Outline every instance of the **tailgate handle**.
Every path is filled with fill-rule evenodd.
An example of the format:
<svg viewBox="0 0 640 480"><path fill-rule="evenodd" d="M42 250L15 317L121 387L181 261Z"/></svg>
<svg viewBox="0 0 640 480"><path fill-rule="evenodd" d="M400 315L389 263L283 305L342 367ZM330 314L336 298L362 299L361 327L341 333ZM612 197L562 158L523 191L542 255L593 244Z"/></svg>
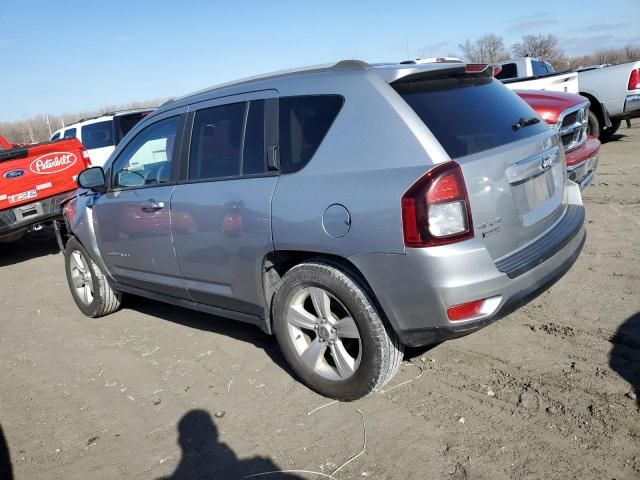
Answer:
<svg viewBox="0 0 640 480"><path fill-rule="evenodd" d="M165 203L161 201L157 201L152 199L146 201L141 204L141 209L146 212L152 212L160 210L164 208L165 207Z"/></svg>

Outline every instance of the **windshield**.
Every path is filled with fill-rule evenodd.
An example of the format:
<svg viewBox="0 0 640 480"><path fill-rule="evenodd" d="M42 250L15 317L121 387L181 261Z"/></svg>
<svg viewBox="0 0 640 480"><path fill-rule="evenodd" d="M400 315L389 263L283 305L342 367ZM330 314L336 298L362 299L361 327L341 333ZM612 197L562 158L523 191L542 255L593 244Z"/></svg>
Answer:
<svg viewBox="0 0 640 480"><path fill-rule="evenodd" d="M490 77L454 77L445 79L429 80L394 85L395 89L419 116L447 152L451 158L458 158L520 140L540 133L548 129L545 122L540 121L535 111L525 102L498 81Z"/></svg>

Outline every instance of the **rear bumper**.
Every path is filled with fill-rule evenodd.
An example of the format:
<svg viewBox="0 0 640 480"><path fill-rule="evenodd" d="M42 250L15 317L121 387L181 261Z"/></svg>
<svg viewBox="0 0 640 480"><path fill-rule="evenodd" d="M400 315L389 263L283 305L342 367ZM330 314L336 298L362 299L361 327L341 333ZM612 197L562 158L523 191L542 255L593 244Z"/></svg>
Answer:
<svg viewBox="0 0 640 480"><path fill-rule="evenodd" d="M63 194L39 200L28 204L24 204L17 207L4 210L0 212L0 237L11 235L20 230L27 230L34 225L52 220L61 215L60 202L66 197L68 193Z"/></svg>
<svg viewBox="0 0 640 480"><path fill-rule="evenodd" d="M600 143L598 139L589 138L583 145L576 149L565 154L567 167L568 179L578 184L581 190L585 188L591 181L596 169L599 157Z"/></svg>
<svg viewBox="0 0 640 480"><path fill-rule="evenodd" d="M523 261L516 263L519 268L509 273L501 271L480 240L476 239L440 247L408 249L405 255L374 254L359 254L349 258L367 280L384 313L403 343L409 346L422 346L471 333L501 318L534 298L563 276L571 267L579 255L586 239L584 224L584 208L580 205L573 205L573 223L570 229L565 228L572 220L564 217L557 226L566 230L563 237L554 227L543 237L518 253ZM452 306L489 298L500 298L495 308L484 316L470 320L453 322L448 320L447 309ZM548 243L549 250L540 251L540 244ZM551 240L545 237L555 235Z"/></svg>
<svg viewBox="0 0 640 480"><path fill-rule="evenodd" d="M635 116L640 114L640 94L633 94L627 96L625 100L624 109L625 116Z"/></svg>

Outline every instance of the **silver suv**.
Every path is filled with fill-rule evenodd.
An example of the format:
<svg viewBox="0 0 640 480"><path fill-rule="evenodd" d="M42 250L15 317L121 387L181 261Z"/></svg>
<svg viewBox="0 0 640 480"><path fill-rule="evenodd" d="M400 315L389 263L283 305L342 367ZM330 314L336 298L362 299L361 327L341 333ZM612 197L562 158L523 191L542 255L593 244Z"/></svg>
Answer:
<svg viewBox="0 0 640 480"><path fill-rule="evenodd" d="M274 333L290 366L309 387L326 396L351 401L381 387L392 378L401 363L404 346L423 346L476 331L520 306L561 277L577 258L585 240L584 211L578 186L566 178L563 150L557 135L520 98L494 79L484 66L456 64L400 65L344 61L332 66L282 73L241 81L199 92L164 105L133 128L104 166L84 170L77 181L82 188L64 206L65 220L59 238L65 249L67 279L75 302L85 315L99 317L118 310L123 294L134 294L257 325L267 333Z"/></svg>

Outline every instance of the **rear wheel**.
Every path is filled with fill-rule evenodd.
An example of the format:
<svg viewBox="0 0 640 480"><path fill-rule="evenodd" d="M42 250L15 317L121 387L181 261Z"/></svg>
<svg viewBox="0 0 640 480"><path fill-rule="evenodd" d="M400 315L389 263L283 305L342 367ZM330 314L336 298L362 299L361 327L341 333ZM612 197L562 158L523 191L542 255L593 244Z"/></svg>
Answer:
<svg viewBox="0 0 640 480"><path fill-rule="evenodd" d="M601 133L601 137L599 137L603 140L610 140L613 135L617 132L621 125L622 120L621 119L617 119L613 120L612 118L611 123L611 127L604 129Z"/></svg>
<svg viewBox="0 0 640 480"><path fill-rule="evenodd" d="M93 318L103 316L115 312L121 305L121 294L113 290L109 284L104 274L99 267L90 257L84 248L75 238L71 238L67 243L65 250L65 265L68 284L75 302L80 310L86 315Z"/></svg>
<svg viewBox="0 0 640 480"><path fill-rule="evenodd" d="M390 380L397 371L402 361L403 349L396 336L383 322L368 293L354 277L332 265L319 261L300 264L286 273L274 299L274 327L278 342L286 359L298 376L311 388L320 394L340 400L354 400L380 388Z"/></svg>
<svg viewBox="0 0 640 480"><path fill-rule="evenodd" d="M596 114L592 110L588 110L588 120L587 133L594 138L598 139L601 133L600 127L600 123Z"/></svg>

